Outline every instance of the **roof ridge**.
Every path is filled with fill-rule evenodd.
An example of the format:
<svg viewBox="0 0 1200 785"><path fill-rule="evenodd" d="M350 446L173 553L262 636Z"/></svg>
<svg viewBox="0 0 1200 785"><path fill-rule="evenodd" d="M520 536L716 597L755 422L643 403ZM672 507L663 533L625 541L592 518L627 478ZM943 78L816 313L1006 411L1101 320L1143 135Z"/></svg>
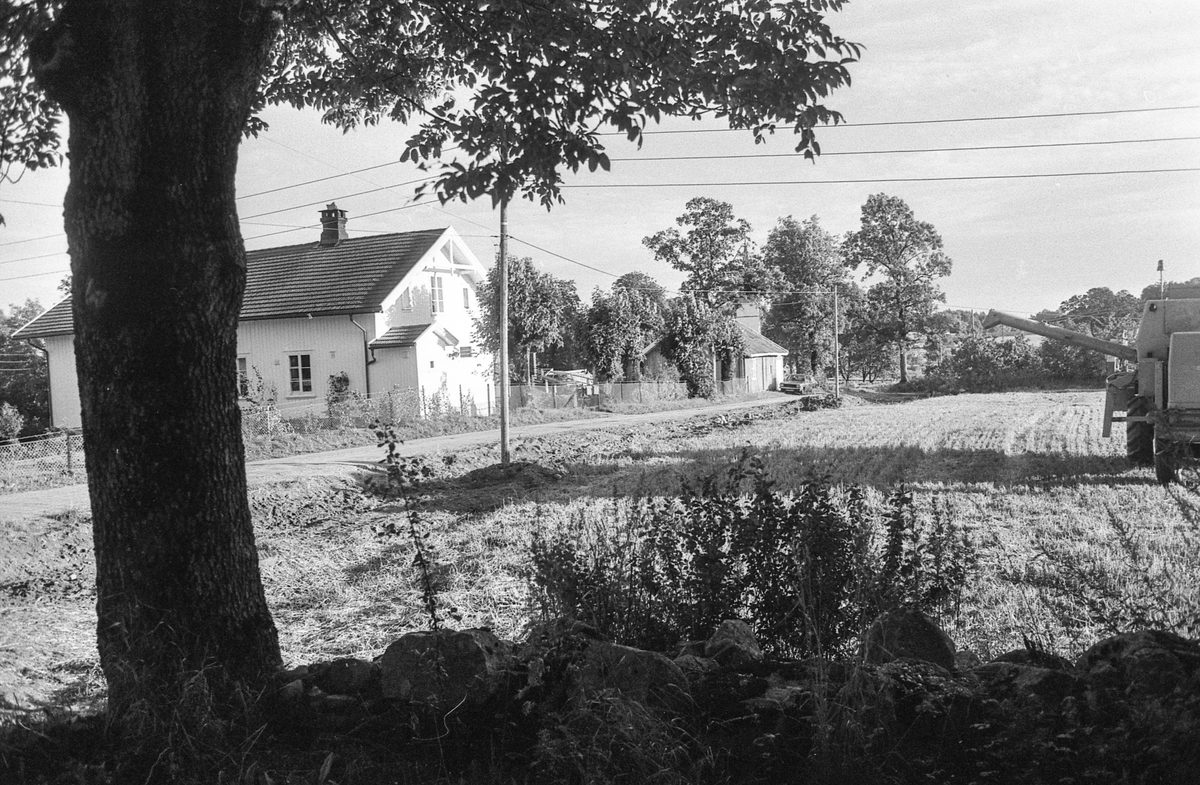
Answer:
<svg viewBox="0 0 1200 785"><path fill-rule="evenodd" d="M338 246L348 243L355 243L363 240L380 239L403 236L411 236L435 233L440 235L452 227L448 225L440 228L419 229L402 232L395 232L349 237L339 240ZM247 255L271 251L281 251L320 245L320 240L298 243L290 245L265 247L246 251Z"/></svg>

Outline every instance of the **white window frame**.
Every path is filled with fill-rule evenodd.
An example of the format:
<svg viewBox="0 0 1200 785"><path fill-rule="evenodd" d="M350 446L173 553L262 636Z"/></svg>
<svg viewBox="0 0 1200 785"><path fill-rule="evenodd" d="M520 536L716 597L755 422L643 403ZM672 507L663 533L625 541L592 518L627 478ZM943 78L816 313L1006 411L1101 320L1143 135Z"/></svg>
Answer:
<svg viewBox="0 0 1200 785"><path fill-rule="evenodd" d="M435 274L431 276L431 312L434 314L445 312L444 290L442 277Z"/></svg>
<svg viewBox="0 0 1200 785"><path fill-rule="evenodd" d="M285 353L288 360L288 397L316 397L313 381L314 366L313 361L314 352L310 350L296 350ZM294 370L298 371L297 375L293 375ZM307 360L307 369L305 369L305 360ZM305 379L305 370L307 370L307 379ZM293 360L297 361L293 367ZM304 388L307 381L307 389Z"/></svg>

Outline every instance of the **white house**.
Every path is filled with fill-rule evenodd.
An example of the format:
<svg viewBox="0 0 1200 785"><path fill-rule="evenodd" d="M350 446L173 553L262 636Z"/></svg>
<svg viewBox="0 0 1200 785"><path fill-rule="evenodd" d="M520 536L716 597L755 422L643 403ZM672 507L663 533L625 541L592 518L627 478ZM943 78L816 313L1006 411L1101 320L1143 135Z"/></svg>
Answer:
<svg viewBox="0 0 1200 785"><path fill-rule="evenodd" d="M282 412L324 403L330 376L346 373L352 390L372 397L396 389L421 390L427 398L440 394L453 403L474 402L482 409L490 388L491 355L479 351L472 343L473 319L478 315L477 287L487 271L451 227L357 238L346 235L346 212L331 204L321 212L322 230L319 241L247 252L247 285L239 317L237 372L246 391L247 381L261 377L268 391L274 391ZM69 297L19 329L13 337L43 339L49 358L52 425L75 428L82 424L73 343L73 319Z"/></svg>

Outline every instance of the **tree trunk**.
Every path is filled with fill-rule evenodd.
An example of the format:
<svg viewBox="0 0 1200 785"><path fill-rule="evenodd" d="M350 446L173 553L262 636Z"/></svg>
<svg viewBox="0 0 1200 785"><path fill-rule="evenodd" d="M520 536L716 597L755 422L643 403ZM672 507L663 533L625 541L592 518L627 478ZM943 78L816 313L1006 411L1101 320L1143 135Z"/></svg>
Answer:
<svg viewBox="0 0 1200 785"><path fill-rule="evenodd" d="M902 385L908 381L906 358L906 346L904 341L898 342L899 354L899 381Z"/></svg>
<svg viewBox="0 0 1200 785"><path fill-rule="evenodd" d="M68 2L54 28L41 37L32 57L38 80L69 116L70 184L66 195L65 222L72 262L75 339L97 570L98 646L112 712L119 716L138 700L165 702L190 674L203 670L226 686L258 683L281 662L276 631L266 604L249 512L235 373L237 318L245 283L245 257L234 202L237 149L279 20L261 4L219 0L164 3L159 0L117 0L110 2Z"/></svg>

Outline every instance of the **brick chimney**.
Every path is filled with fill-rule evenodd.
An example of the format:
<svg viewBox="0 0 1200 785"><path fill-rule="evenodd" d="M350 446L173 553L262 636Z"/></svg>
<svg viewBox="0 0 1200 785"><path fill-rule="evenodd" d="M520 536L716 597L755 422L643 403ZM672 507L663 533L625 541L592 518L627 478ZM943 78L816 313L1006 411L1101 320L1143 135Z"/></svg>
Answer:
<svg viewBox="0 0 1200 785"><path fill-rule="evenodd" d="M320 241L321 246L336 246L341 240L349 238L346 229L346 211L337 208L336 203L330 203L324 210L320 211L322 230Z"/></svg>

